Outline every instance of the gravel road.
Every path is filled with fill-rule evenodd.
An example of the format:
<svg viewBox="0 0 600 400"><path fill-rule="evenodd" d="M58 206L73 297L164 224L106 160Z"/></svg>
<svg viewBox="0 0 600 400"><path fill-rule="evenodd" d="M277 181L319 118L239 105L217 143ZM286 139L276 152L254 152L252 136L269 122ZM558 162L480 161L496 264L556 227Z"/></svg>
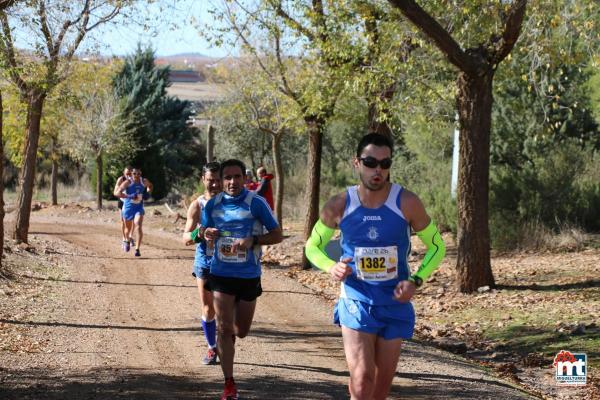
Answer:
<svg viewBox="0 0 600 400"><path fill-rule="evenodd" d="M222 386L222 375L219 366L203 366L200 362L205 350L199 323L199 303L195 282L191 275L193 249L183 247L174 233L147 228L141 259L122 251L117 225L93 216L64 217L34 214L30 234L51 243L53 256L61 266L61 272L48 280L48 292L40 311L26 318L6 320L2 323L29 327L35 336L46 338L47 345L42 352L21 354L2 352L0 356L0 399L218 399ZM347 399L347 372L339 328L331 324L331 307L310 289L287 277L282 269L272 267L264 269L263 280L264 294L259 299L252 331L248 337L237 342L235 374L242 399ZM527 393L450 353L415 343L406 343L389 398L436 399L514 399L531 398Z"/></svg>

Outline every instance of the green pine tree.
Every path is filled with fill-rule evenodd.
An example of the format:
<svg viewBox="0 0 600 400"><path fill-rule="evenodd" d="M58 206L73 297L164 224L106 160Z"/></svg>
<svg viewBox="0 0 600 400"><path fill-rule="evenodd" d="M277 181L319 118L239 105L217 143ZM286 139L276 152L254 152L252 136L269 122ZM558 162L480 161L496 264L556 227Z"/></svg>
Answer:
<svg viewBox="0 0 600 400"><path fill-rule="evenodd" d="M155 55L152 49L139 47L133 55L127 57L122 68L113 79L113 86L116 94L121 100L121 129L132 133L131 151L124 159L112 160L112 174L115 180L126 163L141 168L143 176L154 183L153 198L160 199L167 195L171 188L187 178L196 175L201 166L205 161L204 150L195 138L197 131L186 124L191 114L191 103L177 99L168 95L166 90L169 84L170 67L160 67L155 65ZM112 191L110 185L107 190Z"/></svg>

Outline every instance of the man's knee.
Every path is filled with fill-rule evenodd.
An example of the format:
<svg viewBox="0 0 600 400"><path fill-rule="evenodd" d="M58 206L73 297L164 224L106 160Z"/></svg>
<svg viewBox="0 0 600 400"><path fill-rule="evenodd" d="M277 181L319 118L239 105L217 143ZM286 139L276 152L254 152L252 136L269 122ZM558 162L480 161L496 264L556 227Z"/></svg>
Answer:
<svg viewBox="0 0 600 400"><path fill-rule="evenodd" d="M350 384L351 392L352 396L358 399L371 399L374 390L375 382L375 378L374 373L364 371L358 372L353 373L350 380Z"/></svg>
<svg viewBox="0 0 600 400"><path fill-rule="evenodd" d="M211 301L210 303L207 303L203 304L202 309L203 315L207 317L208 320L210 320L214 319L215 315L215 311Z"/></svg>
<svg viewBox="0 0 600 400"><path fill-rule="evenodd" d="M227 323L222 322L224 321L217 321L217 330L219 334L219 335L226 336L230 336L234 334L234 328L233 324Z"/></svg>
<svg viewBox="0 0 600 400"><path fill-rule="evenodd" d="M248 334L249 333L249 329L241 329L237 328L235 333L237 337L241 338L245 338Z"/></svg>

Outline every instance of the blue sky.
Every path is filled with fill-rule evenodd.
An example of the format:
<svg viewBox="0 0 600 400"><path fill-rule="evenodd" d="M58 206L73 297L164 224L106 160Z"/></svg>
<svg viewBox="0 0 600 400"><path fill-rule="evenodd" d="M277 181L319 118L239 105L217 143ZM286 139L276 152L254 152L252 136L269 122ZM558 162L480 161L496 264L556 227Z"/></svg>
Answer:
<svg viewBox="0 0 600 400"><path fill-rule="evenodd" d="M131 23L105 26L94 35L99 45L101 54L108 55L124 55L134 53L138 43L149 44L155 49L157 56L162 56L189 52L200 53L215 57L221 57L229 55L229 49L223 48L213 48L198 34L198 27L189 22L192 17L197 20L197 25L201 26L212 21L208 10L208 0L160 0L156 3L141 10L140 14L149 20L148 24L153 27L148 31L143 29L140 25Z"/></svg>

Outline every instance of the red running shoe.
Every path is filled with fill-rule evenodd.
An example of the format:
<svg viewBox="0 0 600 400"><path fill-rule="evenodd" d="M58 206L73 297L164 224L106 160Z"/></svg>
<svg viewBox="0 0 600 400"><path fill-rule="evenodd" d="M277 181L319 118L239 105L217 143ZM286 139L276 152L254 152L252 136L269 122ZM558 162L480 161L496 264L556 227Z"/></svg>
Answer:
<svg viewBox="0 0 600 400"><path fill-rule="evenodd" d="M215 349L209 348L207 352L207 355L203 358L202 363L205 365L216 365L217 363L217 353Z"/></svg>
<svg viewBox="0 0 600 400"><path fill-rule="evenodd" d="M225 380L225 384L224 391L220 399L221 400L239 400L238 396L238 392L233 378L228 378Z"/></svg>

